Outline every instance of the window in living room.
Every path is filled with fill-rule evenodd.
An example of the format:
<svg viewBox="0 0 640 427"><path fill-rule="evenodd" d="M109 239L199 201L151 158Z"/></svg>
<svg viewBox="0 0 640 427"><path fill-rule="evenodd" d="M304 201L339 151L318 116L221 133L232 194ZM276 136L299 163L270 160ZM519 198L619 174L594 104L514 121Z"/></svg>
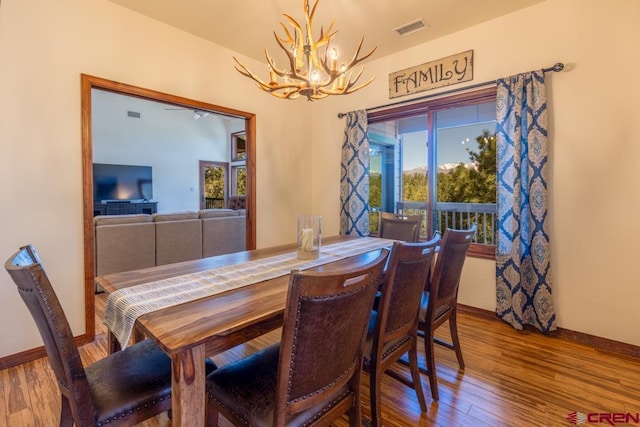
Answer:
<svg viewBox="0 0 640 427"><path fill-rule="evenodd" d="M221 209L226 208L227 190L227 176L228 164L223 162L216 162L200 161L201 200L201 209Z"/></svg>
<svg viewBox="0 0 640 427"><path fill-rule="evenodd" d="M231 171L229 179L230 189L230 196L246 196L247 173L246 160L246 133L242 131L231 133Z"/></svg>
<svg viewBox="0 0 640 427"><path fill-rule="evenodd" d="M232 152L232 161L242 161L246 160L246 135L244 131L236 132L231 134Z"/></svg>
<svg viewBox="0 0 640 427"><path fill-rule="evenodd" d="M231 167L231 195L242 196L246 196L246 184L247 172L246 165L235 165Z"/></svg>
<svg viewBox="0 0 640 427"><path fill-rule="evenodd" d="M443 232L445 228L466 228L476 222L478 229L472 251L481 256L490 256L494 253L495 214L496 210L495 117L495 89L491 88L471 93L433 100L385 111L369 113L370 167L370 232L377 232L378 210L412 214L419 213L423 215L422 237L430 236L437 230Z"/></svg>

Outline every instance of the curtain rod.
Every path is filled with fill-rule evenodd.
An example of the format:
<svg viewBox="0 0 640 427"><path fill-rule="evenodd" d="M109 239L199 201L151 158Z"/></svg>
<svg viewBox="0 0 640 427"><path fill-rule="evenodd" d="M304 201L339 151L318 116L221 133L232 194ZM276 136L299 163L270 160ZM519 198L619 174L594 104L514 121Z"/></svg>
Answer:
<svg viewBox="0 0 640 427"><path fill-rule="evenodd" d="M415 101L419 101L458 92L496 84L497 80L493 80L482 83L479 83L472 85L453 89L441 92L407 100L395 102L366 109L368 111L404 104L407 104ZM551 67L542 69L543 72L561 72L564 68L564 63L556 63ZM346 113L338 113L338 118L342 118L346 116Z"/></svg>

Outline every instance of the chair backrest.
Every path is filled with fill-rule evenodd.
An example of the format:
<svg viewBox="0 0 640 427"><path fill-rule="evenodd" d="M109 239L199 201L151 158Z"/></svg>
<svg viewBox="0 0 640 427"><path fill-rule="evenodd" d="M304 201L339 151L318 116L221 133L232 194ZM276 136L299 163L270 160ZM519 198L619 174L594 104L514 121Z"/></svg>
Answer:
<svg viewBox="0 0 640 427"><path fill-rule="evenodd" d="M382 250L379 256L361 267L347 270L324 272L292 272L285 311L279 361L274 425L289 425L291 418L298 413L322 404L328 405L346 393L353 393L359 386L363 344L376 290L382 275L382 271L388 251Z"/></svg>
<svg viewBox="0 0 640 427"><path fill-rule="evenodd" d="M14 281L21 296L32 316L42 337L50 364L56 376L61 393L66 396L70 404L75 420L87 425L95 423L95 417L93 413L93 403L84 368L68 322L60 303L42 266L34 248L29 245L22 248L5 262L5 268Z"/></svg>
<svg viewBox="0 0 640 427"><path fill-rule="evenodd" d="M441 313L441 307L447 305L453 308L457 302L458 288L465 259L473 237L476 231L475 223L470 229L460 230L446 229L441 244L441 249L437 257L431 278L429 302L434 308L434 313Z"/></svg>
<svg viewBox="0 0 640 427"><path fill-rule="evenodd" d="M438 249L439 238L437 237L427 242L413 243L395 242L388 261L383 284L381 290L381 296L378 307L375 332L372 351L372 357L382 357L387 343L394 342L415 332L418 324L418 315L421 299L421 295L431 267L431 263L435 253Z"/></svg>
<svg viewBox="0 0 640 427"><path fill-rule="evenodd" d="M380 212L379 217L379 229L378 227L379 237L410 242L417 242L419 239L422 221L422 215L405 215L386 212Z"/></svg>

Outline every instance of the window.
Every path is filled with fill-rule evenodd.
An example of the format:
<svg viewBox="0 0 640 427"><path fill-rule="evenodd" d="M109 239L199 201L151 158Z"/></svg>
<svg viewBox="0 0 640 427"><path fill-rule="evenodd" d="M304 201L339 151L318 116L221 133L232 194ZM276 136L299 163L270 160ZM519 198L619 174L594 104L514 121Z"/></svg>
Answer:
<svg viewBox="0 0 640 427"><path fill-rule="evenodd" d="M228 165L226 162L221 162L199 161L200 177L200 209L219 209L226 207L227 192L226 181L227 177Z"/></svg>
<svg viewBox="0 0 640 427"><path fill-rule="evenodd" d="M240 165L236 166L231 166L231 195L243 196L246 195L246 182L247 172L246 165Z"/></svg>
<svg viewBox="0 0 640 427"><path fill-rule="evenodd" d="M433 100L369 114L370 166L370 229L376 233L378 225L378 210L411 214L420 213L424 216L421 234L425 239L437 230L443 232L445 228L466 228L475 223L479 229L469 254L493 258L494 246L496 199L495 130L495 87L461 95Z"/></svg>
<svg viewBox="0 0 640 427"><path fill-rule="evenodd" d="M247 173L246 160L247 156L246 137L245 131L231 133L231 172L229 181L230 187L230 195L235 196L246 196Z"/></svg>
<svg viewBox="0 0 640 427"><path fill-rule="evenodd" d="M244 131L239 132L231 133L232 155L231 160L234 161L246 160L246 135Z"/></svg>
<svg viewBox="0 0 640 427"><path fill-rule="evenodd" d="M393 211L394 207L393 189L397 181L394 177L395 155L395 135L385 135L383 127L378 126L378 133L371 133L369 153L370 155L370 179L369 183L370 191L370 223L372 227L371 232L378 232L378 211Z"/></svg>

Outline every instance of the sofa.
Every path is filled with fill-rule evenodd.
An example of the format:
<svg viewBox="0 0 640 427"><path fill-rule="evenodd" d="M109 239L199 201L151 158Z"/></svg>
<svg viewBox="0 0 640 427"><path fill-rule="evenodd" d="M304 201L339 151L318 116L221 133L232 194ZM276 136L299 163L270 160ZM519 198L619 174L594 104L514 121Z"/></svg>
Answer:
<svg viewBox="0 0 640 427"><path fill-rule="evenodd" d="M207 257L246 250L246 218L244 210L221 209L207 209L193 212L119 215L101 215L94 217L95 253L95 275L97 276Z"/></svg>

